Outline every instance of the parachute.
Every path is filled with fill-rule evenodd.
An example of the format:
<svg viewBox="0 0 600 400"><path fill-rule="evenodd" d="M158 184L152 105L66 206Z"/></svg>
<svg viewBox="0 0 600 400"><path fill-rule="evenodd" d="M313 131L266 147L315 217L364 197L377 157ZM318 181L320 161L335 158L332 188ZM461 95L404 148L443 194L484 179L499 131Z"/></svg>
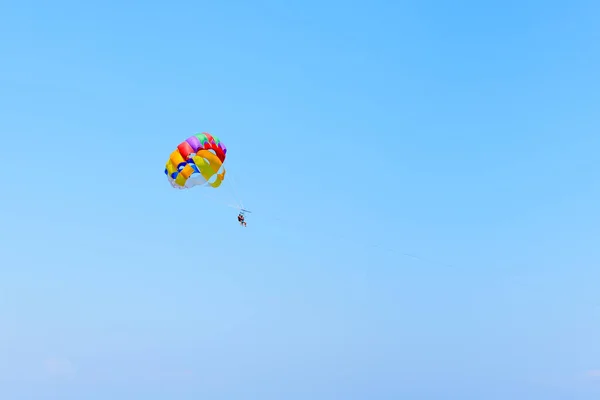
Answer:
<svg viewBox="0 0 600 400"><path fill-rule="evenodd" d="M181 189L188 189L197 186L210 186L213 188L218 188L224 180L226 171L223 165L226 157L227 149L223 143L215 136L205 132L190 137L178 145L176 149L172 152L166 164L165 171L169 182L174 188Z"/></svg>

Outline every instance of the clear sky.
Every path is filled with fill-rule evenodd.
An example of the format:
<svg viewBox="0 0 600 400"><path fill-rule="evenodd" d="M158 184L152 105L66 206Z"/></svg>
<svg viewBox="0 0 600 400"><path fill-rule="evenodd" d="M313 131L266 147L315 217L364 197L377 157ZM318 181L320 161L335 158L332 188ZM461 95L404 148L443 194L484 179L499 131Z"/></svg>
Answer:
<svg viewBox="0 0 600 400"><path fill-rule="evenodd" d="M600 216L599 212L600 3L596 1L343 1L105 2L8 0L0 4L0 153L4 164L0 211L0 397L4 400L324 399L597 400L600 395ZM179 191L170 187L162 170L170 152L186 137L205 130L218 136L228 146L228 181L222 188ZM246 229L239 227L232 204L238 199L251 211Z"/></svg>

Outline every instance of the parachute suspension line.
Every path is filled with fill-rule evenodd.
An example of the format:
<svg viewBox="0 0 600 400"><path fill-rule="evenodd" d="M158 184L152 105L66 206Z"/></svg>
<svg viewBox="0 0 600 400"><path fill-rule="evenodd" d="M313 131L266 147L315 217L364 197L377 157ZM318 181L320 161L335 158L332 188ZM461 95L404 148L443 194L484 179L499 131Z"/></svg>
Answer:
<svg viewBox="0 0 600 400"><path fill-rule="evenodd" d="M198 192L203 198L208 199L215 203L215 204L219 204L221 206L225 205L229 206L229 204L228 203L221 200L219 200L209 193L211 193L211 191L207 190L205 191L198 191Z"/></svg>
<svg viewBox="0 0 600 400"><path fill-rule="evenodd" d="M232 207L238 210L240 214L244 215L246 213L252 213L250 210L246 209L238 194L238 193L235 188L236 184L235 185L235 180L228 170L229 174L229 179L230 177L228 184L231 190L237 204L234 206L230 205L230 207Z"/></svg>
<svg viewBox="0 0 600 400"><path fill-rule="evenodd" d="M225 177L230 179L226 179L228 182L229 187L231 190L236 203L239 209L243 209L245 208L235 188L234 182L235 180L232 175L230 169L229 171L228 169L227 174L229 176Z"/></svg>

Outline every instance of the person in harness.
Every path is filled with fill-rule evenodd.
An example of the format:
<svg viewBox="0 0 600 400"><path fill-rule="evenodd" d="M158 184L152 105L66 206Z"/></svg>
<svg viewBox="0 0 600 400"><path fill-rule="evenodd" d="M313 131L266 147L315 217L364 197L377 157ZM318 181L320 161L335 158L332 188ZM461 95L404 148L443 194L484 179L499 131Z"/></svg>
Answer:
<svg viewBox="0 0 600 400"><path fill-rule="evenodd" d="M238 221L242 226L246 227L246 224L245 219L243 213L240 213L238 216Z"/></svg>

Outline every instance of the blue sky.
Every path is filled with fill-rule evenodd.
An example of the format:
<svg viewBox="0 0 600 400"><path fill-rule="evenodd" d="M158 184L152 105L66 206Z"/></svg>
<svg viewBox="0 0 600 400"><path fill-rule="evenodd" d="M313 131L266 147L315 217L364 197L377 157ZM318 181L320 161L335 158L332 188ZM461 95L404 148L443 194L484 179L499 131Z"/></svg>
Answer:
<svg viewBox="0 0 600 400"><path fill-rule="evenodd" d="M22 0L0 4L0 151L5 167L0 209L0 390L2 399L270 399L585 400L600 396L600 301L598 294L600 247L599 180L600 30L597 21L600 5L594 1L556 1L242 2L44 2ZM204 130L219 136L228 148L228 184L218 190L174 191L162 171L169 154L184 138ZM251 210L247 230L237 226L235 209L226 206L238 198Z"/></svg>

